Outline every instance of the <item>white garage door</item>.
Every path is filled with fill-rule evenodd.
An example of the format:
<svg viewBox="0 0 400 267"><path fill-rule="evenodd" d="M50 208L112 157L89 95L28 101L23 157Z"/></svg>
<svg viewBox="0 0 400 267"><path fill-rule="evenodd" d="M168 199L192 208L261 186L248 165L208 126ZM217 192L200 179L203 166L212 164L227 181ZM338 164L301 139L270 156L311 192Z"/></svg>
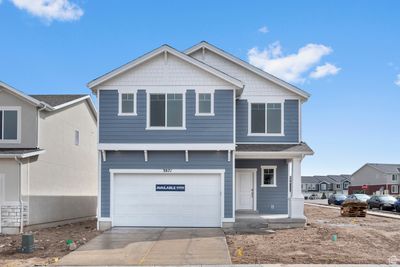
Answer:
<svg viewBox="0 0 400 267"><path fill-rule="evenodd" d="M220 227L221 223L221 178L220 174L115 174L114 178L113 201L113 226L120 226L189 227Z"/></svg>

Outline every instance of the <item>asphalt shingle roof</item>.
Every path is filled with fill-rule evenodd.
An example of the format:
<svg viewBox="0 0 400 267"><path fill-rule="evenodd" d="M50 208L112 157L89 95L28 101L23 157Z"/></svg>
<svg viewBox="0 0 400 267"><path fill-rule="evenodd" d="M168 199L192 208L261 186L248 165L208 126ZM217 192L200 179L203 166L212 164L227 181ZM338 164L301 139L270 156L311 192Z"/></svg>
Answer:
<svg viewBox="0 0 400 267"><path fill-rule="evenodd" d="M329 184L332 183L339 183L342 181L350 178L350 175L345 175L336 175L318 176L320 175L312 176L302 176L302 183L316 183L325 182Z"/></svg>
<svg viewBox="0 0 400 267"><path fill-rule="evenodd" d="M313 153L313 150L305 143L303 142L299 144L238 144L236 148L236 151L247 151L266 152L296 152Z"/></svg>
<svg viewBox="0 0 400 267"><path fill-rule="evenodd" d="M53 107L64 104L83 97L88 95L82 94L76 94L72 95L68 94L70 95L30 95L30 97L34 98L40 101L44 102Z"/></svg>
<svg viewBox="0 0 400 267"><path fill-rule="evenodd" d="M395 173L400 173L400 164L387 164L369 163L365 164L369 166L370 166L384 173L392 174Z"/></svg>

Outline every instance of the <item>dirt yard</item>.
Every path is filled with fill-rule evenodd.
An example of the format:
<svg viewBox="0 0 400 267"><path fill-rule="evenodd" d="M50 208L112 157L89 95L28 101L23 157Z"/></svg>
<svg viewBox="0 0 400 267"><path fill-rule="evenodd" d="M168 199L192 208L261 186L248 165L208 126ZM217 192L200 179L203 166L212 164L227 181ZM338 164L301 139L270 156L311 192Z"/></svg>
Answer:
<svg viewBox="0 0 400 267"><path fill-rule="evenodd" d="M338 210L305 205L305 211L309 224L306 228L296 229L280 230L270 234L227 234L227 240L233 263L240 264L255 263L312 264L368 264L388 264L388 258L395 255L400 261L400 220L369 216L365 218L355 218L341 217ZM332 242L332 235L337 234L337 240Z"/></svg>
<svg viewBox="0 0 400 267"><path fill-rule="evenodd" d="M67 247L66 240L73 240L79 246L87 242L101 233L96 230L96 223L95 219L90 221L65 225L51 228L47 228L34 231L35 245L36 248L34 252L29 254L18 253L17 250L21 244L21 235L0 235L0 266L10 267L23 266L44 265L54 263L58 261L58 259L70 252Z"/></svg>

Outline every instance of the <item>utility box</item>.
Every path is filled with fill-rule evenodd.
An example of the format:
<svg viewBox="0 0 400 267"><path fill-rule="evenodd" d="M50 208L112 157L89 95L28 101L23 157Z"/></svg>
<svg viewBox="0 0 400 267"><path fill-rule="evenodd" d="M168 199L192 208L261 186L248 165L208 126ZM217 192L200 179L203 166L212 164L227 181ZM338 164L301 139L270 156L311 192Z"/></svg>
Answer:
<svg viewBox="0 0 400 267"><path fill-rule="evenodd" d="M34 237L32 233L27 233L29 234L24 234L22 235L22 239L21 252L24 253L32 253L34 250Z"/></svg>

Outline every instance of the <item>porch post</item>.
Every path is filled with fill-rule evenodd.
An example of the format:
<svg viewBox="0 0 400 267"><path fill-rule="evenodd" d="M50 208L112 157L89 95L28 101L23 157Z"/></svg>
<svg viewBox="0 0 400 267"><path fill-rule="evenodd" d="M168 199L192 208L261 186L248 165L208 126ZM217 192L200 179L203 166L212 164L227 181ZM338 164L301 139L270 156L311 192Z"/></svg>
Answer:
<svg viewBox="0 0 400 267"><path fill-rule="evenodd" d="M292 190L290 200L290 212L289 214L290 218L300 218L304 219L305 218L304 213L304 197L301 190L301 158L293 158L292 161Z"/></svg>

